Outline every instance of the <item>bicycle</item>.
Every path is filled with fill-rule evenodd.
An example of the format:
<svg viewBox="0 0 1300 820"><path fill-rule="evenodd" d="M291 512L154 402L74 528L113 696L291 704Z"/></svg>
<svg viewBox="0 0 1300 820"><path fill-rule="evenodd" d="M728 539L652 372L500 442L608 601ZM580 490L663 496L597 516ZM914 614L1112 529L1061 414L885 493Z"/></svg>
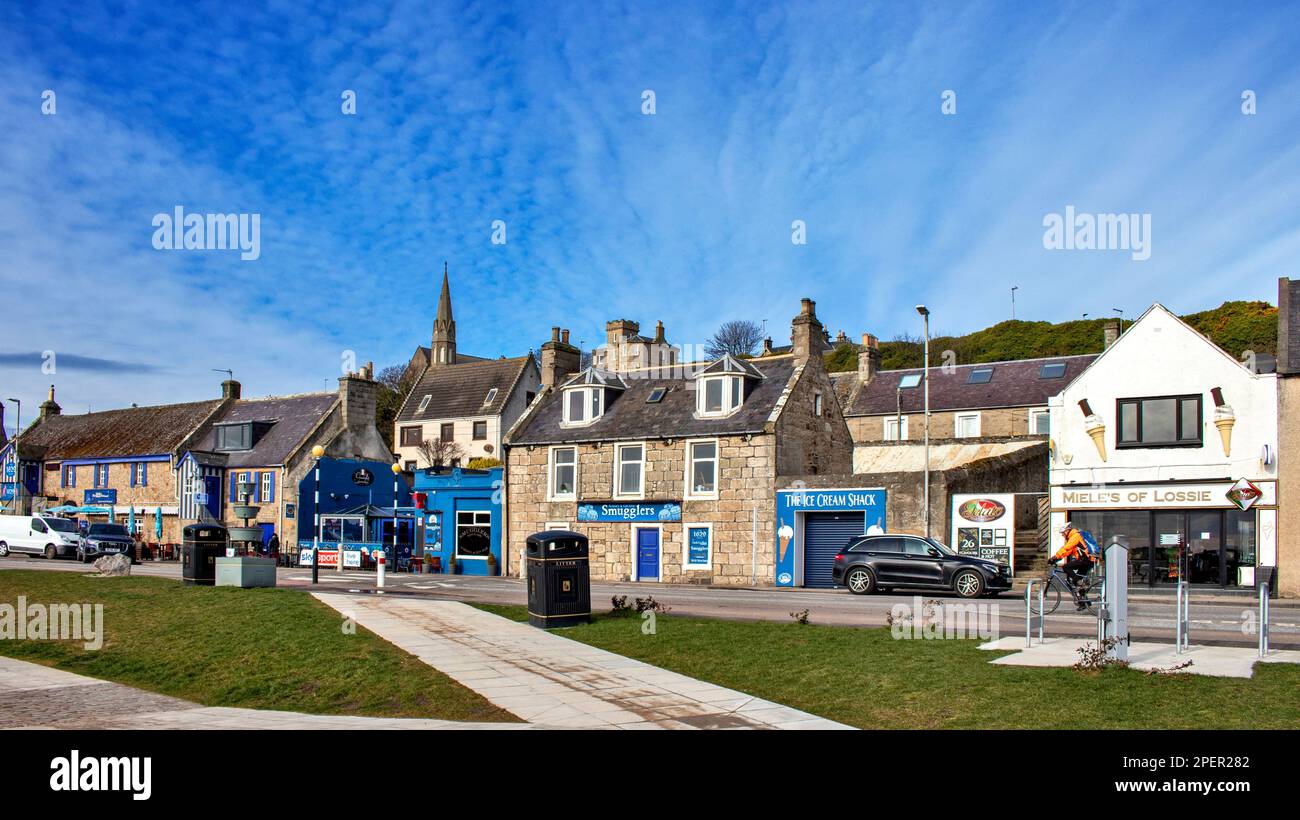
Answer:
<svg viewBox="0 0 1300 820"><path fill-rule="evenodd" d="M1031 610L1037 614L1046 615L1054 613L1060 605L1063 591L1075 604L1079 611L1097 614L1093 606L1101 603L1102 577L1098 574L1094 579L1094 574L1099 564L1094 563L1093 569L1080 581L1078 586L1070 584L1066 572L1054 564L1043 580L1043 608L1040 614L1037 609L1038 595L1031 595Z"/></svg>

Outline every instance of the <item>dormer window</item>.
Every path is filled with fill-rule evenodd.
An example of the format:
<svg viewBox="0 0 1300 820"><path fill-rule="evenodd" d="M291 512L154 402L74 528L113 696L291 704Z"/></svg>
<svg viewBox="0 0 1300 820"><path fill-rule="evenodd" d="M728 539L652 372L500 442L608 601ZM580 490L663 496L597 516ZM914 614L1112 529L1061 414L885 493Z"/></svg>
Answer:
<svg viewBox="0 0 1300 820"><path fill-rule="evenodd" d="M584 424L595 420L603 414L603 389L598 387L585 387L583 388L571 388L566 391L564 410L564 422L571 424Z"/></svg>
<svg viewBox="0 0 1300 820"><path fill-rule="evenodd" d="M740 406L743 400L743 386L741 376L728 376L702 378L698 387L698 411L701 416L721 416L729 414Z"/></svg>
<svg viewBox="0 0 1300 820"><path fill-rule="evenodd" d="M252 427L251 423L222 425L216 427L216 451L238 451L251 449L252 443Z"/></svg>

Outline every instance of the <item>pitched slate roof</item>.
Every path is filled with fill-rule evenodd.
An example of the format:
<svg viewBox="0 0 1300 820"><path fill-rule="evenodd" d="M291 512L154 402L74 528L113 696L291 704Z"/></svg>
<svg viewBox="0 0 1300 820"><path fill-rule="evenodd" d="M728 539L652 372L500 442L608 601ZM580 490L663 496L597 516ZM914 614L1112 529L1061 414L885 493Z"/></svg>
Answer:
<svg viewBox="0 0 1300 820"><path fill-rule="evenodd" d="M930 368L930 406L932 412L1046 405L1048 398L1060 392L1100 354L1088 354L1037 359L959 365L948 371L936 366ZM858 387L856 372L838 373L832 376L846 416L881 415L895 413L899 382L905 375L922 374L921 367L903 370L880 371L869 384ZM906 413L923 411L924 405L923 386L902 389L902 411ZM1067 366L1061 378L1039 379L1040 367L1053 362L1062 362ZM993 368L992 378L986 383L969 383L972 369Z"/></svg>
<svg viewBox="0 0 1300 820"><path fill-rule="evenodd" d="M625 440L761 433L794 373L795 363L792 357L768 357L751 361L763 379L747 381L747 393L740 410L726 418L697 418L693 374L688 373L676 378L640 378L637 370L623 374L627 390L610 392L605 414L593 423L579 427L561 427L563 390L548 393L510 435L509 444L516 445ZM660 401L648 404L647 399L657 387L666 391ZM657 368L649 368L643 372L652 376Z"/></svg>
<svg viewBox="0 0 1300 820"><path fill-rule="evenodd" d="M532 361L532 354L520 357L467 362L427 368L404 402L397 419L398 423L461 417L495 415L503 411L514 386ZM485 404L489 391L494 388L498 389L492 403ZM431 398L422 411L420 406L425 395Z"/></svg>
<svg viewBox="0 0 1300 820"><path fill-rule="evenodd" d="M223 451L226 466L233 467L281 465L325 416L340 398L336 392L323 392L280 397L269 397L236 401L214 421L214 425L244 422L274 422L249 451ZM194 444L193 449L200 452L216 453L216 429L210 429Z"/></svg>
<svg viewBox="0 0 1300 820"><path fill-rule="evenodd" d="M45 447L45 459L52 461L85 458L107 458L171 453L220 405L219 399L199 402L122 409L75 415L53 415L37 422L22 435L23 445Z"/></svg>

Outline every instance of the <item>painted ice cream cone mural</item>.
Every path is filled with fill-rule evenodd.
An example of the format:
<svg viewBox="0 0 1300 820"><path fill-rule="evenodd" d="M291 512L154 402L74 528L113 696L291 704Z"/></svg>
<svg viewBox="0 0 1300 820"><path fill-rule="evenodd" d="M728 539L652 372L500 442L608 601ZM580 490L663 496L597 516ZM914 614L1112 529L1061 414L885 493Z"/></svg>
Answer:
<svg viewBox="0 0 1300 820"><path fill-rule="evenodd" d="M1226 404L1223 397L1221 388L1217 387L1211 390L1213 400L1215 405L1214 422L1219 431L1225 456L1231 456L1231 444L1232 430L1235 424L1235 413L1232 407Z"/></svg>
<svg viewBox="0 0 1300 820"><path fill-rule="evenodd" d="M1092 411L1087 399L1080 399L1079 405L1085 417L1084 422L1085 431L1092 439L1102 461L1107 461L1105 441L1106 426L1101 417Z"/></svg>
<svg viewBox="0 0 1300 820"><path fill-rule="evenodd" d="M783 523L778 530L780 548L779 561L784 562L787 553L789 544L793 537L794 531L788 524Z"/></svg>

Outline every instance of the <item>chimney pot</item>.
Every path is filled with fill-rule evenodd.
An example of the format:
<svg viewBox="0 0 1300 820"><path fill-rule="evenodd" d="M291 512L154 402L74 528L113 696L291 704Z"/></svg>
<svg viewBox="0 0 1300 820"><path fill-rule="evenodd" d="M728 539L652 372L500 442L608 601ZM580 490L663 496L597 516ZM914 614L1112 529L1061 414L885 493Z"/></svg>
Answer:
<svg viewBox="0 0 1300 820"><path fill-rule="evenodd" d="M561 332L561 341L565 344L569 344L570 333L569 329L563 329Z"/></svg>

